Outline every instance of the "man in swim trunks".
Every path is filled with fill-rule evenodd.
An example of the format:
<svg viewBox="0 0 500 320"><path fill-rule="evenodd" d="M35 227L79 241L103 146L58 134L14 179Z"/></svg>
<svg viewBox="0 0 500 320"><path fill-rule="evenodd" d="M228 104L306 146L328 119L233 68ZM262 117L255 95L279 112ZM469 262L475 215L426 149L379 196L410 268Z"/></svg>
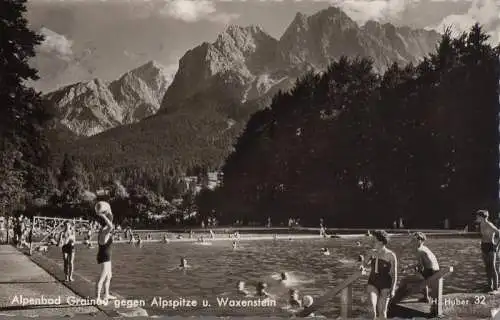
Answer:
<svg viewBox="0 0 500 320"><path fill-rule="evenodd" d="M481 238L481 248L483 261L485 265L488 282L489 290L490 293L498 293L498 272L496 269L496 260L499 242L500 242L500 231L493 223L489 221L489 213L485 210L479 210L476 214L476 222L479 223Z"/></svg>
<svg viewBox="0 0 500 320"><path fill-rule="evenodd" d="M413 269L419 273L419 276L414 278L410 277L402 280L400 286L400 290L409 290L408 286L412 284L417 284L424 280L426 280L431 277L440 270L437 259L433 252L423 243L426 241L426 235L420 231L413 234L413 239L412 243L414 243L416 250L417 264L410 266L404 269ZM429 286L424 287L424 297L419 301L428 303L437 299L438 289L437 285L439 281L435 281L429 284L433 296L429 295Z"/></svg>
<svg viewBox="0 0 500 320"><path fill-rule="evenodd" d="M423 244L426 240L426 236L423 232L418 232L414 234L417 248L416 253L418 261L417 269L426 280L431 277L440 270L439 264L436 257L432 251L426 246ZM430 302L431 300L429 294L429 288L427 285L424 292L424 302ZM433 293L432 297L437 299L437 288L431 283L431 288Z"/></svg>

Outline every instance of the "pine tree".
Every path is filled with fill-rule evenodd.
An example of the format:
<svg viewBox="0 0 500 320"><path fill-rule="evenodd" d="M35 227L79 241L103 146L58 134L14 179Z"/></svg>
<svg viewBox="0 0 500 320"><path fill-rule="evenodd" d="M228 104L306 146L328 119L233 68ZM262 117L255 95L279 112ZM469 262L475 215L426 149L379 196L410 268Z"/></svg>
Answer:
<svg viewBox="0 0 500 320"><path fill-rule="evenodd" d="M19 194L28 192L35 196L47 189L40 187L47 182L48 151L47 144L43 134L43 127L49 118L39 93L25 86L25 81L38 80L37 71L29 66L28 60L35 55L35 46L41 43L43 38L27 28L27 21L24 16L26 12L26 0L1 0L0 5L0 135L3 139L0 143L0 153L4 156L14 149L20 153L15 163L10 168L4 167L3 171L11 171L13 175L17 177L15 185L6 189L12 190L16 189ZM21 197L13 196L11 201L17 201ZM4 184L12 180L6 179ZM3 166L8 162L3 161Z"/></svg>

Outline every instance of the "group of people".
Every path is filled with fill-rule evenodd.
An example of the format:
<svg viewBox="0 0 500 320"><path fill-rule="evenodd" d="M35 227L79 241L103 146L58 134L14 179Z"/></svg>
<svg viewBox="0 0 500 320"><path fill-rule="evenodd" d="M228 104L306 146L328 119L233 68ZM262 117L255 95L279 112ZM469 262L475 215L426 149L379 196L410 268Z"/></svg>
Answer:
<svg viewBox="0 0 500 320"><path fill-rule="evenodd" d="M372 315L376 318L387 318L388 305L393 298L399 299L411 293L413 286L422 287L423 295L421 302L431 303L431 313L436 314L438 299L438 281L426 281L440 271L439 263L434 253L425 245L426 235L421 232L413 233L412 242L415 249L416 263L406 267L402 270L416 270L417 276L404 278L396 291L396 285L398 281L398 260L395 252L388 248L388 234L384 231L375 231L370 233L375 242L374 248L367 259L361 255L362 268L371 267L367 285L367 291L370 302ZM481 250L486 272L487 284L485 291L491 294L500 294L497 266L496 262L500 243L500 231L489 219L489 213L485 210L479 210L476 214L476 222L479 226L481 238Z"/></svg>
<svg viewBox="0 0 500 320"><path fill-rule="evenodd" d="M405 268L417 271L417 277L403 279L397 290L398 276L398 259L396 253L388 248L389 238L387 232L381 230L368 233L374 240L374 248L366 255L359 256L363 269L370 269L367 285L367 293L371 308L370 309L374 318L387 318L388 305L395 296L403 296L410 293L412 286L419 283L422 288L423 297L421 301L431 303L433 312L437 311L437 299L438 289L436 285L438 281L423 282L437 273L440 269L438 261L434 253L425 245L426 235L421 232L414 233L411 240L415 249L416 263ZM106 301L114 298L110 293L110 284L112 276L111 254L115 227L113 223L113 214L109 203L100 200L95 206L96 220L100 227L98 232L97 239L98 248L96 261L102 267L96 285L96 301ZM476 221L479 225L481 236L481 245L482 257L485 265L489 292L495 294L499 292L498 273L496 265L497 254L500 243L500 230L488 220L489 216L488 211L481 210L476 213ZM73 267L75 248L75 232L74 227L69 221L60 236L59 241L64 259L65 281L73 281ZM297 291L291 290L290 295L290 305L305 308L312 306L312 297L307 296L300 300ZM257 283L255 296L268 296L265 283ZM238 293L246 295L250 294L241 280L238 284ZM187 260L182 257L180 268L188 268ZM322 253L329 256L329 250L323 247ZM235 241L239 241L239 234L233 234ZM104 288L104 296L100 295ZM286 280L286 274L281 278Z"/></svg>
<svg viewBox="0 0 500 320"><path fill-rule="evenodd" d="M109 203L102 201L97 203L95 207L96 217L96 221L100 226L97 237L98 250L96 260L101 267L101 271L96 286L96 302L102 303L115 298L110 293L110 284L112 276L111 256L114 231L113 216ZM63 256L65 280L69 282L74 280L73 276L76 238L75 226L69 221L65 225L64 231L60 233L58 244L61 248ZM89 246L91 245L90 238L92 235L92 228L89 228L84 240ZM104 297L101 298L101 293L104 286Z"/></svg>
<svg viewBox="0 0 500 320"><path fill-rule="evenodd" d="M370 233L374 240L374 248L368 255L368 257L360 256L360 261L362 264L362 269L369 267L370 271L367 284L367 292L371 307L370 309L374 318L387 318L388 307L390 300L396 296L396 287L398 280L398 260L395 252L391 250L387 247L389 240L388 234L384 231L375 231ZM416 258L416 263L408 268L414 269L418 276L405 279L401 282L398 290L400 294L408 293L409 286L427 279L433 276L440 268L436 257L429 248L424 245L426 239L426 235L420 231L412 235L412 242L415 248ZM425 285L424 297L422 301L429 302L436 301L432 298L436 297L437 292L436 288L431 288L432 292L429 292L429 287ZM434 302L432 307L436 309Z"/></svg>

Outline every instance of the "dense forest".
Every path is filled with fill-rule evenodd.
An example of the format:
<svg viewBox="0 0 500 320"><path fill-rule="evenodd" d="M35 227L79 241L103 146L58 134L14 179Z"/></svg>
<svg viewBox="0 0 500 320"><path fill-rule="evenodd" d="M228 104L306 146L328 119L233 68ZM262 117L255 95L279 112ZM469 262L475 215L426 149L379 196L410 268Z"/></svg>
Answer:
<svg viewBox="0 0 500 320"><path fill-rule="evenodd" d="M401 66L394 64L382 75L375 73L371 60L364 58L343 58L334 62L322 73L310 73L299 79L291 91L277 93L269 107L250 115L252 107L230 116L241 121L250 118L233 149L230 138L241 124L230 126L220 104L213 102L211 108L199 110L194 121L181 110L165 124L165 114L147 122L165 134L136 141L130 136L126 145L100 145L98 137L78 146L77 157L66 155L48 142L64 139L62 135L53 136L56 116L37 92L25 86L25 80L37 80L37 71L29 67L28 60L35 55L35 48L43 39L27 28L25 1L1 1L0 76L0 206L1 214L22 213L82 217L91 213L93 203L100 198L95 191L104 188L120 222L153 223L152 214L165 214L164 223L199 223L189 218L192 212L199 212L202 217L216 213L221 223L266 221L269 216L275 224L296 217L305 225L317 225L322 217L328 226L371 227L390 227L395 219L402 217L407 227L441 227L447 217L454 228L471 223L474 211L483 207L495 213L499 211L499 109L500 49L487 43L488 38L477 24L467 33L454 38L446 31L435 52L416 65ZM198 176L198 185L206 186L207 173L224 159L223 186L213 192L205 188L198 193L186 186L183 179L186 175ZM174 135L177 148L140 148L147 145L160 146L164 135ZM155 163L144 164L142 154L149 149L160 155ZM119 150L120 162L107 156L110 147ZM214 124L202 127L214 132L200 130L199 123ZM93 152L92 162L84 156ZM126 134L127 128L117 128Z"/></svg>
<svg viewBox="0 0 500 320"><path fill-rule="evenodd" d="M298 80L293 90L275 96L270 107L253 115L236 145L236 151L229 156L223 169L225 185L213 195L218 200L211 202L224 223L236 219L265 221L268 216L279 222L297 216L306 224L317 225L321 217L330 226L369 227L389 227L396 218L403 217L409 227L442 227L444 219L448 218L454 227L462 227L471 222L475 211L480 208L498 211L499 151L499 49L487 43L488 38L478 24L467 33L453 39L448 29L434 52L417 65L392 65L384 75L376 75L369 59L341 59L335 62L322 74L310 73Z"/></svg>

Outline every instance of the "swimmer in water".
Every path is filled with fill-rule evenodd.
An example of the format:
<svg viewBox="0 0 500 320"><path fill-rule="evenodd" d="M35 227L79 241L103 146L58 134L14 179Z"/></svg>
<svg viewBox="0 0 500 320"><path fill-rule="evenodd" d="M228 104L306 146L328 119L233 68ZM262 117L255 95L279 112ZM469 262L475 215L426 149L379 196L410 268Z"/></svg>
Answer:
<svg viewBox="0 0 500 320"><path fill-rule="evenodd" d="M315 317L314 313L312 312L313 300L312 296L308 295L307 295L303 297L302 302L303 308L302 312L305 314L307 314L307 317ZM310 313L309 311L310 309Z"/></svg>
<svg viewBox="0 0 500 320"><path fill-rule="evenodd" d="M256 295L260 297L266 297L266 298L271 296L267 291L267 284L263 282L259 282L257 285L256 290Z"/></svg>
<svg viewBox="0 0 500 320"><path fill-rule="evenodd" d="M246 285L244 281L239 281L238 284L237 290L238 294L246 296L250 296L252 294L246 289Z"/></svg>
<svg viewBox="0 0 500 320"><path fill-rule="evenodd" d="M323 254L324 255L329 256L330 254L330 252L328 248L323 248L321 249Z"/></svg>
<svg viewBox="0 0 500 320"><path fill-rule="evenodd" d="M283 282L284 282L288 280L288 276L286 272L282 272L280 275L280 281Z"/></svg>
<svg viewBox="0 0 500 320"><path fill-rule="evenodd" d="M302 304L299 298L299 293L297 289L291 289L290 292L289 303L292 308L299 308L303 305Z"/></svg>
<svg viewBox="0 0 500 320"><path fill-rule="evenodd" d="M181 261L180 266L179 264L179 268L183 269L191 267L188 264L187 259L183 257L182 257L180 261Z"/></svg>

